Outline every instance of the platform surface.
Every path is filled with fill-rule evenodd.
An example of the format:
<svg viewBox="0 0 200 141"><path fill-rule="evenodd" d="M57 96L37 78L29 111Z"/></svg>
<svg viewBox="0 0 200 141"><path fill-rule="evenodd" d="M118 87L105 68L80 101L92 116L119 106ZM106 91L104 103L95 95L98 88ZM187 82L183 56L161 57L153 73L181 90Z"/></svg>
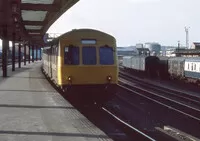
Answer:
<svg viewBox="0 0 200 141"><path fill-rule="evenodd" d="M94 125L78 111L56 91L49 83L45 78L41 72L40 68L41 66L41 62L35 62L21 68L16 70L14 73L10 71L10 68L8 68L8 78L0 77L0 141L112 141L104 132L99 129ZM2 70L0 74L2 77Z"/></svg>

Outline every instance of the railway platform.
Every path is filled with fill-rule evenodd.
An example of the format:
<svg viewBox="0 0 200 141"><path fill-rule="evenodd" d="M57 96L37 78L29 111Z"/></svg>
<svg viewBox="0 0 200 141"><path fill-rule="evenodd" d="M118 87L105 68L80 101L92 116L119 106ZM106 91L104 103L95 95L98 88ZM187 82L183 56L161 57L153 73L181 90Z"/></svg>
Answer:
<svg viewBox="0 0 200 141"><path fill-rule="evenodd" d="M93 124L77 110L56 91L49 83L45 78L40 69L41 62L35 62L22 67L14 72L11 71L11 65L8 69L8 78L0 77L0 140L3 141L87 141L111 141L111 139L102 131ZM2 76L2 71L0 71L0 75Z"/></svg>

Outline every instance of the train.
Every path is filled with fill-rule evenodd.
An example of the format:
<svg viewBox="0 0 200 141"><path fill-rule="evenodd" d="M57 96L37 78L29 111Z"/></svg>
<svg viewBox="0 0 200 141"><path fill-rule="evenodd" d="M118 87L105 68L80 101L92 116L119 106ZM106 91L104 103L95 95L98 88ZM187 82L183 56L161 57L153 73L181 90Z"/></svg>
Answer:
<svg viewBox="0 0 200 141"><path fill-rule="evenodd" d="M139 74L151 77L155 77L157 74L157 69L154 68L157 68L159 61L158 57L154 56L125 56L123 57L123 61L122 65L125 69L137 72Z"/></svg>
<svg viewBox="0 0 200 141"><path fill-rule="evenodd" d="M122 65L125 70L128 70L133 72L137 72L143 75L145 75L149 77L174 80L175 79L179 80L196 84L200 85L200 57L191 58L183 57L173 57L153 56L124 56Z"/></svg>
<svg viewBox="0 0 200 141"><path fill-rule="evenodd" d="M116 39L112 36L104 32L92 29L75 29L64 34L48 43L43 49L42 60L43 64L42 67L43 72L60 88L68 95L78 95L79 99L83 98L90 99L97 99L100 101L108 100L115 94L117 90L118 76L118 66L116 46Z"/></svg>

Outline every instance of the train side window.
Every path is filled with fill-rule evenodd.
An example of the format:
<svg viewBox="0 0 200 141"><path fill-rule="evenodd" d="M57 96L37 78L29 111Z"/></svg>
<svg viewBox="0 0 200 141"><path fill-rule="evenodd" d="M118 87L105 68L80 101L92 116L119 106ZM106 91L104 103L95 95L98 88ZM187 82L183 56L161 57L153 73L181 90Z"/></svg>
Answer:
<svg viewBox="0 0 200 141"><path fill-rule="evenodd" d="M52 49L52 62L55 63L54 58L54 46Z"/></svg>
<svg viewBox="0 0 200 141"><path fill-rule="evenodd" d="M114 63L114 57L113 48L111 47L103 46L105 47L100 47L99 49L100 63L102 65L113 65Z"/></svg>
<svg viewBox="0 0 200 141"><path fill-rule="evenodd" d="M193 72L193 64L192 62L191 69Z"/></svg>
<svg viewBox="0 0 200 141"><path fill-rule="evenodd" d="M86 46L82 48L82 60L84 65L96 65L97 60L96 62L97 59L96 58L96 48L94 47L86 47Z"/></svg>
<svg viewBox="0 0 200 141"><path fill-rule="evenodd" d="M69 46L68 46L64 48L64 64L71 65L79 65L79 47Z"/></svg>
<svg viewBox="0 0 200 141"><path fill-rule="evenodd" d="M194 70L196 70L196 64L194 64Z"/></svg>
<svg viewBox="0 0 200 141"><path fill-rule="evenodd" d="M189 62L188 64L188 71L189 69Z"/></svg>

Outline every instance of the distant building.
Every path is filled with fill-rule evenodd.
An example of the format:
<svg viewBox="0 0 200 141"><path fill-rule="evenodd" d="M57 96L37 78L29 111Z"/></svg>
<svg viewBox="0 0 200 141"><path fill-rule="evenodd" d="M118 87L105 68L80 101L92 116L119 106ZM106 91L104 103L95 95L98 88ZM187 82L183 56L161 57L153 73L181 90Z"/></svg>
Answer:
<svg viewBox="0 0 200 141"><path fill-rule="evenodd" d="M138 54L139 55L150 56L150 52L148 48L137 48Z"/></svg>
<svg viewBox="0 0 200 141"><path fill-rule="evenodd" d="M200 49L200 42L193 42L192 47L191 45L191 49Z"/></svg>
<svg viewBox="0 0 200 141"><path fill-rule="evenodd" d="M144 47L142 43L138 43L137 45L136 43L136 48L143 48Z"/></svg>
<svg viewBox="0 0 200 141"><path fill-rule="evenodd" d="M161 50L161 45L157 43L145 43L144 48L148 48L150 52L150 55L153 56L160 56Z"/></svg>
<svg viewBox="0 0 200 141"><path fill-rule="evenodd" d="M120 56L132 56L138 54L137 51L137 49L136 51L134 46L130 46L132 47L117 47L117 55Z"/></svg>

